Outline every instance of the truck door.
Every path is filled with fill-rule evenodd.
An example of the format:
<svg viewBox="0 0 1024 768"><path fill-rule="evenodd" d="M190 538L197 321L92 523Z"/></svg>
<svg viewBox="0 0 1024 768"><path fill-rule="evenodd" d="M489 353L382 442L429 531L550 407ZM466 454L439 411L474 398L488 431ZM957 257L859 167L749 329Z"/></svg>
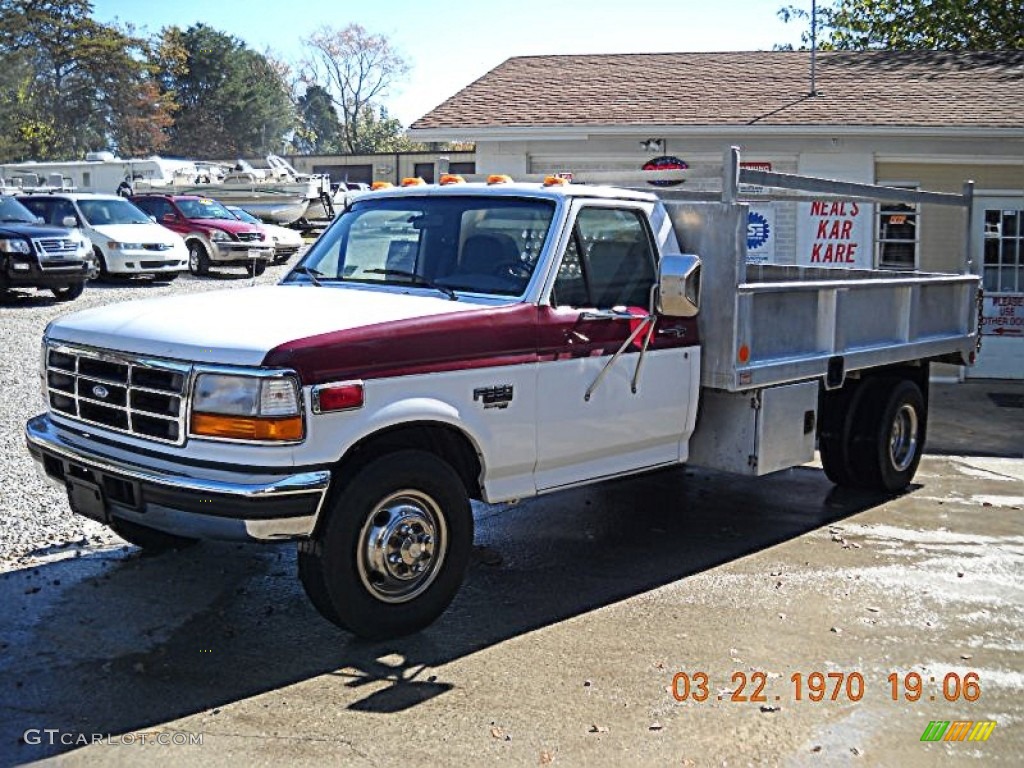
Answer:
<svg viewBox="0 0 1024 768"><path fill-rule="evenodd" d="M560 260L550 290L550 300L540 309L536 485L541 491L597 478L677 462L692 420L688 416L699 363L695 319L657 319L633 392L633 380L647 330L643 330L608 369L596 387L594 383L649 310L651 290L656 280L656 251L643 204L631 205L622 201L576 200L570 213L570 228L562 235ZM635 318L623 317L626 308Z"/></svg>

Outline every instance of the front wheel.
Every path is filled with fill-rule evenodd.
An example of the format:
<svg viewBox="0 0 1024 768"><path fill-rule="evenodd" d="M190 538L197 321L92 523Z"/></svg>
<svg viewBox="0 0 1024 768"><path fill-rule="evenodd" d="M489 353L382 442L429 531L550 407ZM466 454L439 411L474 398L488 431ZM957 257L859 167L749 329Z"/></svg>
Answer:
<svg viewBox="0 0 1024 768"><path fill-rule="evenodd" d="M188 263L191 274L198 276L204 276L208 274L210 266L209 257L205 247L200 241L191 241L188 245L189 258Z"/></svg>
<svg viewBox="0 0 1024 768"><path fill-rule="evenodd" d="M57 301L64 302L71 301L81 296L84 290L84 283L76 283L71 285L56 287L50 289Z"/></svg>
<svg viewBox="0 0 1024 768"><path fill-rule="evenodd" d="M266 271L266 262L262 261L250 261L246 266L246 271L250 277L260 276Z"/></svg>
<svg viewBox="0 0 1024 768"><path fill-rule="evenodd" d="M405 450L378 458L356 473L334 498L316 535L299 545L299 575L309 598L325 618L365 638L395 637L415 632L430 624L447 608L460 586L469 559L473 537L472 513L465 487L453 468L435 455L419 450Z"/></svg>

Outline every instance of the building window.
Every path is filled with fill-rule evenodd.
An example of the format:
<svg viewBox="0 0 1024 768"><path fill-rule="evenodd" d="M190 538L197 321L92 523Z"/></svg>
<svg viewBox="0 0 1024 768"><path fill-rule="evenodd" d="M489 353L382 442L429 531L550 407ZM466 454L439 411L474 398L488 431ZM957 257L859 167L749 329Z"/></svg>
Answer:
<svg viewBox="0 0 1024 768"><path fill-rule="evenodd" d="M434 183L434 175L435 167L433 162L428 162L426 163L415 163L413 175L416 177L422 178L426 183Z"/></svg>
<svg viewBox="0 0 1024 768"><path fill-rule="evenodd" d="M1012 209L986 209L984 213L984 262L983 285L985 292L1006 293L1024 292L1024 233L1021 228L1024 224L1024 211Z"/></svg>
<svg viewBox="0 0 1024 768"><path fill-rule="evenodd" d="M476 167L475 162L471 161L469 162L451 162L449 165L449 173L454 174L471 175L476 174Z"/></svg>
<svg viewBox="0 0 1024 768"><path fill-rule="evenodd" d="M919 213L918 206L892 202L879 203L876 209L876 262L880 268L888 269L915 270L918 264L919 232L918 221ZM898 184L887 185L910 189L917 189L916 185Z"/></svg>

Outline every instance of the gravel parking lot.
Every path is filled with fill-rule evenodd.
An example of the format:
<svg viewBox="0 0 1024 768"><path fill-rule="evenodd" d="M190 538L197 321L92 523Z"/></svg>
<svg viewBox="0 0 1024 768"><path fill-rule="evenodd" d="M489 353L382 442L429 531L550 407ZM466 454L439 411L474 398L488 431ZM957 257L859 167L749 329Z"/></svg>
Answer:
<svg viewBox="0 0 1024 768"><path fill-rule="evenodd" d="M0 486L0 561L9 560L40 546L79 541L84 538L97 544L122 541L104 526L68 513L64 495L38 477L24 447L24 421L45 408L40 394L39 369L40 340L47 324L60 316L86 308L141 298L246 287L254 282L239 267L213 271L209 277L196 278L186 273L171 283L155 282L144 277L89 284L81 297L69 303L56 302L49 292L27 290L11 293L0 304L0 379L3 383L0 398L0 460L4 469L4 481ZM287 272L288 264L268 267L265 273L255 280L256 284L274 284ZM288 262L293 265L299 256L293 256Z"/></svg>

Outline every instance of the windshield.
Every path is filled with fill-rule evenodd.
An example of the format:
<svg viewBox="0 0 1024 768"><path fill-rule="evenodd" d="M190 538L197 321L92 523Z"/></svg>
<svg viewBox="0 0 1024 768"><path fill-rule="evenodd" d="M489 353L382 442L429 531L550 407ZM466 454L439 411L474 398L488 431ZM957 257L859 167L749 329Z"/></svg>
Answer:
<svg viewBox="0 0 1024 768"><path fill-rule="evenodd" d="M358 201L330 228L298 266L315 272L320 282L336 280L375 284L433 286L439 289L508 296L522 295L533 272L553 218L555 204L547 200L464 196L411 197L366 199ZM311 275L293 272L285 282L307 282Z"/></svg>
<svg viewBox="0 0 1024 768"><path fill-rule="evenodd" d="M241 208L233 207L229 209L238 219L251 224L262 225L261 219L260 220Z"/></svg>
<svg viewBox="0 0 1024 768"><path fill-rule="evenodd" d="M0 196L0 221L9 222L35 223L37 217L13 197L6 197Z"/></svg>
<svg viewBox="0 0 1024 768"><path fill-rule="evenodd" d="M234 221L239 220L220 203L214 200L205 198L197 199L184 199L176 200L176 204L185 216L190 219L216 219Z"/></svg>
<svg viewBox="0 0 1024 768"><path fill-rule="evenodd" d="M100 200L78 199L78 205L84 217L90 225L135 224L152 224L150 218L132 203L124 199L104 199Z"/></svg>

